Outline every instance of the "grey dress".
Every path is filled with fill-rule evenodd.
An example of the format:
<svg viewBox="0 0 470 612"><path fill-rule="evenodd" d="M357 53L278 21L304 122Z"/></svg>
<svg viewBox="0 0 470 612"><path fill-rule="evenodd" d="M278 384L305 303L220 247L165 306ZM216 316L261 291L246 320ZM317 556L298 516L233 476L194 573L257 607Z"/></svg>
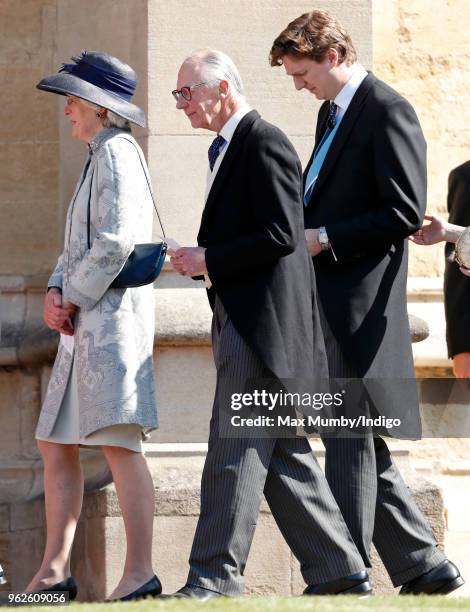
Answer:
<svg viewBox="0 0 470 612"><path fill-rule="evenodd" d="M75 321L74 347L71 352L60 343L36 432L37 439L66 443L119 445L139 451L146 433L157 427L153 359L154 319L154 291L152 285L131 289L109 289L110 285L123 266L135 243L151 242L153 209L144 173L139 158L142 154L129 140L135 142L130 135L122 130L112 128L100 132L90 144L90 156L78 183L68 211L65 232L64 249L47 285L62 287L63 298L79 306ZM87 245L87 210L90 186L91 249Z"/></svg>

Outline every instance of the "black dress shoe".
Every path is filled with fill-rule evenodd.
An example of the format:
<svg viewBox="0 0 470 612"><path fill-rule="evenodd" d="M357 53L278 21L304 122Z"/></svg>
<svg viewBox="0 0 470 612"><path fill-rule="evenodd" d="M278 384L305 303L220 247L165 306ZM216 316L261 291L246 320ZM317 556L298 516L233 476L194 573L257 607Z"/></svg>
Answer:
<svg viewBox="0 0 470 612"><path fill-rule="evenodd" d="M303 594L308 596L323 595L332 595L353 594L365 596L372 594L372 588L369 581L368 573L364 570L355 574L328 582L315 585L309 585L305 590Z"/></svg>
<svg viewBox="0 0 470 612"><path fill-rule="evenodd" d="M175 593L171 595L163 596L166 598L191 599L196 599L200 601L206 601L210 599L224 596L223 594L218 592L207 589L197 586L189 585L187 584Z"/></svg>
<svg viewBox="0 0 470 612"><path fill-rule="evenodd" d="M43 589L37 592L68 592L70 602L76 598L78 590L77 582L73 576L71 576L66 579L50 587Z"/></svg>
<svg viewBox="0 0 470 612"><path fill-rule="evenodd" d="M152 578L140 587L127 595L118 599L117 601L127 601L141 599L148 597L156 597L161 595L162 590L162 586L160 581L155 574Z"/></svg>
<svg viewBox="0 0 470 612"><path fill-rule="evenodd" d="M399 593L401 595L435 594L444 595L448 594L460 587L465 583L457 567L447 559L436 567L412 580L403 585Z"/></svg>

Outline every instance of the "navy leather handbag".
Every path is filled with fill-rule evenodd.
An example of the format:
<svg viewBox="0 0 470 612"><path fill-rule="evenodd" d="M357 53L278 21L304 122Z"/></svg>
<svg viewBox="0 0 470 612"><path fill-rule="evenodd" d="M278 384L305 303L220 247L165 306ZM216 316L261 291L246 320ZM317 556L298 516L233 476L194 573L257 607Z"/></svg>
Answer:
<svg viewBox="0 0 470 612"><path fill-rule="evenodd" d="M112 288L132 288L146 285L154 282L159 275L164 263L167 250L167 245L164 240L160 242L136 244L132 252L121 270L110 286ZM136 148L147 183L154 207L162 232L163 239L165 237L165 232L156 206L147 171L143 162L139 151L133 141L124 137L129 142ZM88 249L91 249L90 232L90 208L92 177L90 183L90 192L88 200L87 219L87 233Z"/></svg>

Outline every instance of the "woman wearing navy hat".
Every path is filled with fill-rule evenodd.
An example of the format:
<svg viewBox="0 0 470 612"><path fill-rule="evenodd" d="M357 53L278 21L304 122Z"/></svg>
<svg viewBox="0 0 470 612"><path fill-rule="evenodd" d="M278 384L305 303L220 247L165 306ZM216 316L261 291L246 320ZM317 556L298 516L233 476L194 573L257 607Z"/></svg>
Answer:
<svg viewBox="0 0 470 612"><path fill-rule="evenodd" d="M139 146L130 134L130 123L146 126L144 112L131 102L136 85L135 73L129 66L108 54L83 52L72 64L64 65L57 74L44 78L36 87L65 96L64 114L71 122L72 136L88 143L88 156L67 213L63 251L49 280L44 309L44 319L50 328L60 333L60 344L36 431L38 446L43 457L47 534L46 548L41 566L27 587L26 591L65 590L74 598L78 587L70 571L70 554L83 499L83 477L79 457L79 446L100 446L111 469L125 525L127 552L121 580L109 598L126 600L161 594L161 584L154 574L151 561L154 505L154 486L142 449L142 439L157 426L153 364L154 308L152 285L130 289L110 288L136 243L151 243L153 211L146 164Z"/></svg>

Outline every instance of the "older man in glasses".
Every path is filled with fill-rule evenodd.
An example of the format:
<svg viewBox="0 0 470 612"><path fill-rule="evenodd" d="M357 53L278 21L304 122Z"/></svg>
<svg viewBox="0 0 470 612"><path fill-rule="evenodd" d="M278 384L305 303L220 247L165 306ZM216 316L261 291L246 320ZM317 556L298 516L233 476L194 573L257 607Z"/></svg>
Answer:
<svg viewBox="0 0 470 612"><path fill-rule="evenodd" d="M197 246L181 248L170 254L175 271L188 276L206 275L210 287L208 294L213 311L213 348L217 379L207 456L201 484L201 510L190 557L188 583L174 596L204 600L222 595L237 596L244 590L243 576L263 492L286 542L299 560L309 595L370 592L370 585L364 566L306 438L281 438L240 430L236 438L219 428L229 410L227 388L229 381L240 381L242 391L247 380L271 379L279 389L281 380L326 375L326 357L315 300L313 270L304 239L301 194L301 166L292 145L281 131L264 121L245 101L240 74L231 59L219 51L205 50L192 54L180 67L175 95L178 109L183 110L194 128L205 128L217 134L208 151L207 189Z"/></svg>

